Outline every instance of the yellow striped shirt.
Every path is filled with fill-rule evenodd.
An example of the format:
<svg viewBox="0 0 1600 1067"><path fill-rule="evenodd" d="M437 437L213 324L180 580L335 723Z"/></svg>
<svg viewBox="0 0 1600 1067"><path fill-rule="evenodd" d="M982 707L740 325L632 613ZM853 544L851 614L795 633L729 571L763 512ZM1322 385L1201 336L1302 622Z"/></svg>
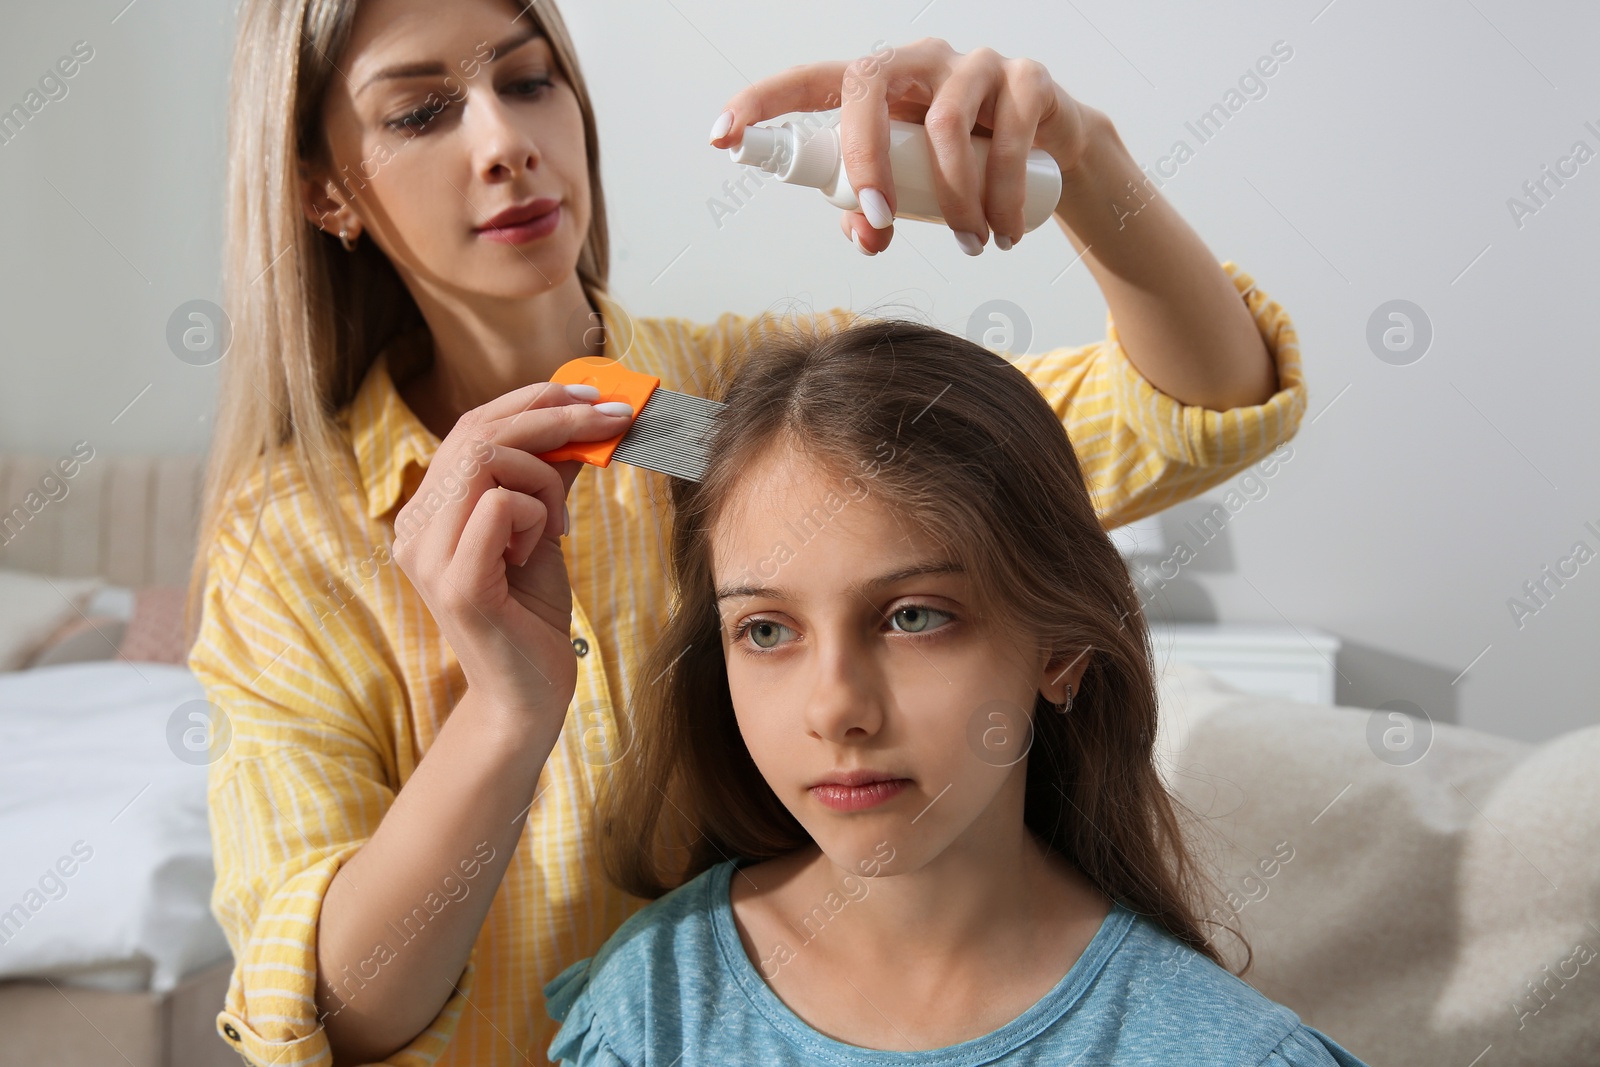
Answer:
<svg viewBox="0 0 1600 1067"><path fill-rule="evenodd" d="M235 967L217 1027L251 1062L282 1067L332 1063L315 1007L315 935L321 901L334 873L367 841L465 690L462 671L417 593L388 555L395 509L413 493L439 441L403 403L382 356L342 416L350 448L326 459L340 488L339 515L318 521L303 472L286 463L241 485L208 559L201 631L188 662L232 727L229 745L210 768L209 795L216 875L212 907L233 948ZM663 622L669 602L660 532L665 526L666 476L619 463L580 474L568 497L574 532L562 541L574 597L572 632L580 673L566 725L541 774L523 834L457 988L435 1021L388 1063L458 1065L543 1064L556 1027L545 1012L541 986L570 964L591 954L643 902L606 884L584 819L606 767L613 706L623 706L650 638ZM1275 360L1280 390L1265 403L1221 412L1180 404L1151 386L1127 360L1108 314L1105 341L1013 357L1064 421L1107 529L1152 513L1227 480L1295 434L1307 403L1295 331L1286 313L1230 261L1224 264ZM663 387L688 393L743 342L781 324L782 316L724 314L708 325L674 318L632 318L614 298L601 293L596 302L626 365L659 376ZM324 521L337 521L362 554L351 560ZM268 498L254 546L245 551L261 494ZM855 313L836 308L818 317L825 325L844 323Z"/></svg>

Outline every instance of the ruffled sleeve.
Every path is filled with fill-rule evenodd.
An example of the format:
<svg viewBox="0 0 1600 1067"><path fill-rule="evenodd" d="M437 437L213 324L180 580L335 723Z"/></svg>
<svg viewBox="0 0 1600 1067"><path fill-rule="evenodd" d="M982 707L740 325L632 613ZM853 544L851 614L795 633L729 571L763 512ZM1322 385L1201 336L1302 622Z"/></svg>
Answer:
<svg viewBox="0 0 1600 1067"><path fill-rule="evenodd" d="M1302 1024L1283 1039L1261 1063L1261 1067L1369 1067L1366 1064L1325 1034L1312 1027Z"/></svg>
<svg viewBox="0 0 1600 1067"><path fill-rule="evenodd" d="M583 959L571 965L544 986L546 1008L551 1018L562 1024L546 1053L550 1061L582 1067L632 1067L608 1042L598 1016L589 980L591 959Z"/></svg>

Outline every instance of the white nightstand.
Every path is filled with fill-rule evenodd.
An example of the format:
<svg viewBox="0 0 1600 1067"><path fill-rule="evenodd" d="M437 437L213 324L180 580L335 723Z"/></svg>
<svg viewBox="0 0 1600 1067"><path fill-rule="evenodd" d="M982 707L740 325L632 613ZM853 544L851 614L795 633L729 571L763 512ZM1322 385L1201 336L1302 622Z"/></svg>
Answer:
<svg viewBox="0 0 1600 1067"><path fill-rule="evenodd" d="M1338 637L1311 627L1280 625L1167 623L1151 620L1150 628L1158 669L1170 660L1196 665L1215 674L1228 683L1248 692L1312 703L1333 704L1335 696L1335 658L1341 642Z"/></svg>

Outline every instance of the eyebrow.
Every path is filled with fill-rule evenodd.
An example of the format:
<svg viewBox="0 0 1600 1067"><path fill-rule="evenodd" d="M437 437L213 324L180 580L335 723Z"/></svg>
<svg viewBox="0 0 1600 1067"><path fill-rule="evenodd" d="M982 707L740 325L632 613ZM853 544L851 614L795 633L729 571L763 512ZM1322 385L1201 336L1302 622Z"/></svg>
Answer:
<svg viewBox="0 0 1600 1067"><path fill-rule="evenodd" d="M442 62L431 60L389 66L377 72L363 84L357 95L365 91L379 81L441 75L448 73L450 69ZM510 37L494 46L489 64L494 63L505 54L521 47L531 41L545 39L545 34L535 30Z"/></svg>
<svg viewBox="0 0 1600 1067"><path fill-rule="evenodd" d="M914 564L876 577L853 583L848 587L850 592L862 594L918 576L948 574L966 574L965 568L958 563L946 560L932 560ZM717 590L716 602L720 604L723 600L736 598L759 597L781 600L796 600L791 591L781 587L739 585L723 587Z"/></svg>

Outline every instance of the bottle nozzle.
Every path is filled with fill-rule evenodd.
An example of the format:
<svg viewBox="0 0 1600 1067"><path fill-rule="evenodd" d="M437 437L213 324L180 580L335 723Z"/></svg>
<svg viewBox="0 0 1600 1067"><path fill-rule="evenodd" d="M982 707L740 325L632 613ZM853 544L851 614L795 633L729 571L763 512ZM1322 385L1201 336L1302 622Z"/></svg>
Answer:
<svg viewBox="0 0 1600 1067"><path fill-rule="evenodd" d="M783 182L804 185L820 189L832 186L841 165L836 132L832 127L807 126L802 129L792 122L785 122L775 127L746 126L740 144L727 150L734 161L767 171Z"/></svg>
<svg viewBox="0 0 1600 1067"><path fill-rule="evenodd" d="M782 127L766 127L750 125L744 128L741 143L728 149L733 162L757 167L773 174L782 171L793 152L792 132Z"/></svg>

